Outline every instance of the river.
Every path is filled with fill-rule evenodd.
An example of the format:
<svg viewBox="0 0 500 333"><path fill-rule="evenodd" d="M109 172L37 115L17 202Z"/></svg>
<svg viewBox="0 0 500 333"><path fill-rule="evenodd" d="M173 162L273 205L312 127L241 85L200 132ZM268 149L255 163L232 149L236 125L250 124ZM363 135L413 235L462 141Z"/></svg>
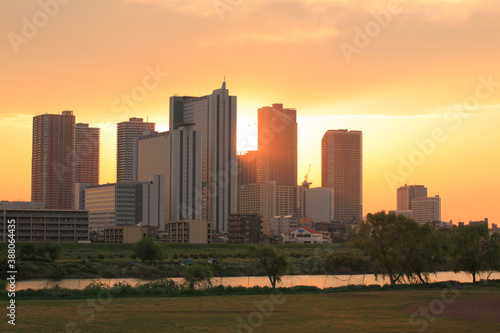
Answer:
<svg viewBox="0 0 500 333"><path fill-rule="evenodd" d="M282 277L282 282L276 285L279 287L292 287L301 285L310 286L315 286L322 289L332 287L338 287L350 285L371 285L375 284L382 285L389 283L389 279L378 275L378 279L372 274L364 275L287 275ZM36 280L20 281L16 282L16 290L52 288L56 285L62 288L75 289L83 289L94 279L64 279L62 280ZM221 285L234 287L239 286L247 287L262 286L271 286L268 278L264 276L247 276L245 277L221 277L213 278L211 283L215 286ZM472 281L472 276L462 272L457 273L451 272L439 272L431 277L429 282L439 282L452 280L467 283ZM111 286L118 282L126 282L133 286L152 281L150 280L131 278L117 278L119 279L98 278L98 280ZM500 279L500 272L492 273L489 279ZM184 280L181 278L170 278L175 282L180 283ZM486 273L476 277L478 281L482 278L486 278Z"/></svg>

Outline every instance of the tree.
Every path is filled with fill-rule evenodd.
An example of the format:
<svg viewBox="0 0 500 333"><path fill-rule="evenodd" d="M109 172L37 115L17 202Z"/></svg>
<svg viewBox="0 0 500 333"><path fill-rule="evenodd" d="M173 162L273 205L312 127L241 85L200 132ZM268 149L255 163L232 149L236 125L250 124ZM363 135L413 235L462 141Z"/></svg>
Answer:
<svg viewBox="0 0 500 333"><path fill-rule="evenodd" d="M389 276L391 285L400 282L408 281L409 282L418 281L425 283L429 281L429 274L434 273L443 266L447 256L449 247L445 234L438 232L431 224L421 225L410 218L392 213L387 214L383 211L375 214L368 214L366 221L360 223L359 227L358 238L353 241L351 245L361 250L367 255L371 257L373 270L376 274L381 273Z"/></svg>
<svg viewBox="0 0 500 333"><path fill-rule="evenodd" d="M404 224L410 223L408 219L402 215L388 214L383 211L375 214L368 214L366 221L361 222L359 226L359 237L351 244L355 247L361 250L371 257L373 269L376 275L381 272L384 275L388 275L392 285L400 281L405 272L405 258L408 254L406 249L401 246L404 243L409 244L408 233L403 230L409 227Z"/></svg>
<svg viewBox="0 0 500 333"><path fill-rule="evenodd" d="M488 276L487 276L486 280L488 280L493 271L500 271L500 233L496 232L491 235L488 242L487 242L485 254L485 259L486 267L489 272Z"/></svg>
<svg viewBox="0 0 500 333"><path fill-rule="evenodd" d="M136 256L146 263L151 264L156 260L161 261L164 257L164 253L163 249L160 244L155 243L153 239L149 237L145 237L135 244L134 248L134 252Z"/></svg>
<svg viewBox="0 0 500 333"><path fill-rule="evenodd" d="M30 243L25 245L21 248L20 253L21 256L29 258L30 257L36 253L36 247L34 244Z"/></svg>
<svg viewBox="0 0 500 333"><path fill-rule="evenodd" d="M251 245L248 249L248 256L264 270L270 281L273 289L276 287L276 282L281 282L281 277L288 269L290 265L288 258L286 254L278 250L274 247L270 245Z"/></svg>
<svg viewBox="0 0 500 333"><path fill-rule="evenodd" d="M409 238L413 240L405 246L406 249L405 254L407 258L407 263L405 273L405 277L407 281L413 281L417 278L422 283L429 283L429 274L434 274L445 265L450 249L450 244L449 237L444 233L438 230L429 223L422 225L413 224L408 230Z"/></svg>
<svg viewBox="0 0 500 333"><path fill-rule="evenodd" d="M184 280L187 282L190 289L194 289L195 287L199 287L203 289L206 289L212 286L211 280L213 276L212 272L209 267L196 264L191 266L187 266L184 270L183 275Z"/></svg>
<svg viewBox="0 0 500 333"><path fill-rule="evenodd" d="M48 254L51 260L54 261L59 257L61 250L61 246L58 244L53 243L49 241L43 244L43 246Z"/></svg>
<svg viewBox="0 0 500 333"><path fill-rule="evenodd" d="M453 265L455 272L462 271L471 275L473 279L473 282L476 282L476 275L481 272L487 270L487 258L489 239L489 232L486 225L480 224L482 225L472 225L453 227L452 232L452 236L453 248L452 253L453 261Z"/></svg>

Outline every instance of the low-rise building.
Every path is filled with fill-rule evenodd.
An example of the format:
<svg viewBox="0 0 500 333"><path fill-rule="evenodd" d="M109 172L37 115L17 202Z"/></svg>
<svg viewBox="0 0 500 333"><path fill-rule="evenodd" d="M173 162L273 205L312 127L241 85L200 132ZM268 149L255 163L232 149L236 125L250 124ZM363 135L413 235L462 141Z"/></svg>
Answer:
<svg viewBox="0 0 500 333"><path fill-rule="evenodd" d="M285 234L289 232L289 231L297 228L298 226L299 219L295 217L291 216L275 216L275 217L271 219L272 228L273 230L273 234L278 235Z"/></svg>
<svg viewBox="0 0 500 333"><path fill-rule="evenodd" d="M179 221L170 221L166 222L167 243L180 243L203 244L208 244L212 243L212 233L211 226L210 222L198 220L183 220Z"/></svg>
<svg viewBox="0 0 500 333"><path fill-rule="evenodd" d="M231 213L228 218L228 243L259 243L262 241L263 231L263 225L262 216L257 213Z"/></svg>
<svg viewBox="0 0 500 333"><path fill-rule="evenodd" d="M103 229L104 235L104 243L136 243L145 237L155 238L156 227L139 225L135 226L131 226L113 227Z"/></svg>
<svg viewBox="0 0 500 333"><path fill-rule="evenodd" d="M290 242L303 243L311 243L309 244L318 243L325 243L326 241L323 236L322 232L315 231L308 227L300 227L288 232L288 239Z"/></svg>
<svg viewBox="0 0 500 333"><path fill-rule="evenodd" d="M89 237L89 217L87 211L75 210L66 210L35 208L33 207L43 207L43 204L37 203L13 203L3 202L0 205L0 240L5 243L8 239L8 224L15 224L15 236L17 242L44 242L49 241L57 243L75 243L81 241L88 241ZM15 223L8 223L14 219Z"/></svg>

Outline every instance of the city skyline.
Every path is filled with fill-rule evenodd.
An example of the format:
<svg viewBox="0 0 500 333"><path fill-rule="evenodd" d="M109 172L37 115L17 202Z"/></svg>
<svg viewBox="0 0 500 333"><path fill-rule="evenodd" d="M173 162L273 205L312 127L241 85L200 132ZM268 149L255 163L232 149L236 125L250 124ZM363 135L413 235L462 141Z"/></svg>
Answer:
<svg viewBox="0 0 500 333"><path fill-rule="evenodd" d="M1 197L6 200L30 199L31 118L37 114L54 114L73 109L79 121L101 128L101 183L115 182L116 124L136 116L156 122L160 131L168 129L168 98L178 93L199 96L210 93L225 75L232 94L238 97L238 149L257 149L256 112L263 105L281 103L298 109L298 184L312 164L309 178L315 188L321 184L320 141L325 130L346 128L363 131L364 141L364 213L395 209L394 192L403 184L425 184L443 198L442 219L456 222L481 219L500 220L500 214L495 211L496 188L500 185L496 170L500 157L496 146L500 135L494 126L500 119L500 74L496 59L499 46L494 43L500 9L494 1L439 1L406 2L394 13L389 22L361 48L354 44L357 28L364 30L368 23L377 21L371 14L388 8L384 1L351 4L343 1L289 1L277 7L275 1L243 3L226 12L222 20L210 3L203 4L143 1L104 1L97 12L91 5L74 1L60 7L58 13L15 51L8 37L1 42L3 71L0 124L4 152L11 160L2 164ZM12 32L22 36L23 16L30 20L41 9L36 1L0 3L1 13L10 13L2 21L0 30L5 37ZM119 13L111 29L105 25L109 16L95 13ZM357 47L347 62L342 43ZM254 17L256 11L272 16L272 20ZM342 21L342 13L349 14L349 22ZM133 100L121 99L133 93ZM147 17L152 25L142 24ZM416 25L416 18L426 23ZM135 51L122 54L132 47Z"/></svg>

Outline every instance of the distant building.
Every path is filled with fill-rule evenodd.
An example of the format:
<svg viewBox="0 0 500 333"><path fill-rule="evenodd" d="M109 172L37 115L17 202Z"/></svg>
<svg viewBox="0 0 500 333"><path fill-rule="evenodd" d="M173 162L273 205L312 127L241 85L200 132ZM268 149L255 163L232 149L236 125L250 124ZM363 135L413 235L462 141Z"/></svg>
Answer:
<svg viewBox="0 0 500 333"><path fill-rule="evenodd" d="M156 229L158 228L149 226L135 225L137 226L126 226L110 228L104 228L104 243L136 243L143 238L147 237L154 238Z"/></svg>
<svg viewBox="0 0 500 333"><path fill-rule="evenodd" d="M75 183L74 205L73 209L78 210L84 210L85 208L85 189L90 186L93 186L89 183Z"/></svg>
<svg viewBox="0 0 500 333"><path fill-rule="evenodd" d="M402 215L409 218L413 218L413 211L411 210L389 210L389 213L393 213L397 215Z"/></svg>
<svg viewBox="0 0 500 333"><path fill-rule="evenodd" d="M238 169L236 151L237 96L230 96L225 81L221 88L214 90L212 94L200 97L182 96L171 96L170 101L170 130L177 130L181 124L189 123L193 124L193 130L200 133L202 158L201 164L202 172L202 191L201 195L202 209L201 220L210 221L213 229L219 233L226 233L229 214L237 209L237 173Z"/></svg>
<svg viewBox="0 0 500 333"><path fill-rule="evenodd" d="M89 124L79 123L75 124L74 143L75 154L74 158L75 174L74 183L89 183L92 185L99 185L99 173L100 151L100 128L89 127Z"/></svg>
<svg viewBox="0 0 500 333"><path fill-rule="evenodd" d="M239 152L237 156L238 164L238 186L252 184L257 183L257 158L258 152L249 150L244 152Z"/></svg>
<svg viewBox="0 0 500 333"><path fill-rule="evenodd" d="M88 241L89 237L89 217L88 212L84 211L70 210L63 210L36 208L38 205L33 202L33 205L27 204L23 206L28 208L14 208L9 204L19 205L14 203L4 203L0 204L0 239L5 243L8 239L8 220L15 220L16 226L16 231L15 236L17 242L45 242L49 241L57 243L75 243L81 241Z"/></svg>
<svg viewBox="0 0 500 333"><path fill-rule="evenodd" d="M100 238L102 237L104 228L110 228L128 226L133 226L143 222L148 221L148 206L144 204L144 199L143 194L147 194L148 190L148 184L137 182L122 182L114 184L108 184L88 187L84 189L85 197L85 208L89 213L89 226L91 230L98 232Z"/></svg>
<svg viewBox="0 0 500 333"><path fill-rule="evenodd" d="M261 243L263 234L262 229L262 223L263 225L262 217L258 214L236 213L232 213L228 218L228 243Z"/></svg>
<svg viewBox="0 0 500 333"><path fill-rule="evenodd" d="M326 221L327 222L334 220L334 189L325 187L320 187L318 188L310 188L304 189L303 193L304 197L304 204L303 213L304 217L311 218L313 223Z"/></svg>
<svg viewBox="0 0 500 333"><path fill-rule="evenodd" d="M136 138L134 146L134 179L138 181L153 181L156 177L161 176L163 180L161 187L151 193L152 197L151 200L158 200L164 218L159 228L163 230L165 226L164 222L185 220L201 220L202 214L202 170L201 133L193 130L194 124L177 124L177 129L162 133L150 132L146 135Z"/></svg>
<svg viewBox="0 0 500 333"><path fill-rule="evenodd" d="M327 241L323 237L322 232L312 230L308 227L300 227L288 232L289 241L293 242L310 244L317 243L324 243Z"/></svg>
<svg viewBox="0 0 500 333"><path fill-rule="evenodd" d="M63 111L61 115L49 114L38 115L33 118L32 159L31 186L31 200L35 202L45 202L47 209L72 209L73 205L75 168L74 167L74 143L75 117L72 111Z"/></svg>
<svg viewBox="0 0 500 333"><path fill-rule="evenodd" d="M287 108L283 108L283 104L272 104L272 108L268 106L258 109L258 143L257 176L257 182L275 181L277 186L288 186L293 187L297 185L297 124L296 117L297 113L296 109Z"/></svg>
<svg viewBox="0 0 500 333"><path fill-rule="evenodd" d="M241 213L259 213L262 217L264 221L270 221L275 216L282 216L293 215L295 210L294 200L295 190L296 186L277 186L275 181L272 181L240 186L240 201L239 205Z"/></svg>
<svg viewBox="0 0 500 333"><path fill-rule="evenodd" d="M155 123L151 122L144 122L142 118L133 117L128 120L117 124L117 158L116 162L117 172L117 182L129 181L133 181L134 151L134 139L137 137L142 136L145 131L155 131Z"/></svg>
<svg viewBox="0 0 500 333"><path fill-rule="evenodd" d="M405 185L397 188L397 210L402 212L403 211L410 211L413 209L412 204L413 200L417 198L427 197L427 188L423 185Z"/></svg>
<svg viewBox="0 0 500 333"><path fill-rule="evenodd" d="M166 222L167 243L179 243L202 244L208 244L212 243L212 232L210 223L207 221L183 220L181 221L172 221Z"/></svg>
<svg viewBox="0 0 500 333"><path fill-rule="evenodd" d="M437 195L434 197L425 197L413 198L412 203L413 218L418 224L423 224L427 222L432 222L441 221L441 198Z"/></svg>
<svg viewBox="0 0 500 333"><path fill-rule="evenodd" d="M334 219L343 221L354 222L362 221L363 200L362 131L334 130L328 130L324 135L322 139L322 187L334 188Z"/></svg>
<svg viewBox="0 0 500 333"><path fill-rule="evenodd" d="M285 234L292 230L297 229L299 225L299 218L291 216L277 216L271 219L273 234L278 235Z"/></svg>
<svg viewBox="0 0 500 333"><path fill-rule="evenodd" d="M475 221L470 220L469 222L469 225L486 225L489 229L489 225L488 218L483 219L485 220Z"/></svg>
<svg viewBox="0 0 500 333"><path fill-rule="evenodd" d="M239 204L241 199L240 198L240 190L241 186L246 185L253 184L257 183L257 151L248 151L244 152L238 152L237 156L238 166L238 201L237 210L240 210Z"/></svg>

